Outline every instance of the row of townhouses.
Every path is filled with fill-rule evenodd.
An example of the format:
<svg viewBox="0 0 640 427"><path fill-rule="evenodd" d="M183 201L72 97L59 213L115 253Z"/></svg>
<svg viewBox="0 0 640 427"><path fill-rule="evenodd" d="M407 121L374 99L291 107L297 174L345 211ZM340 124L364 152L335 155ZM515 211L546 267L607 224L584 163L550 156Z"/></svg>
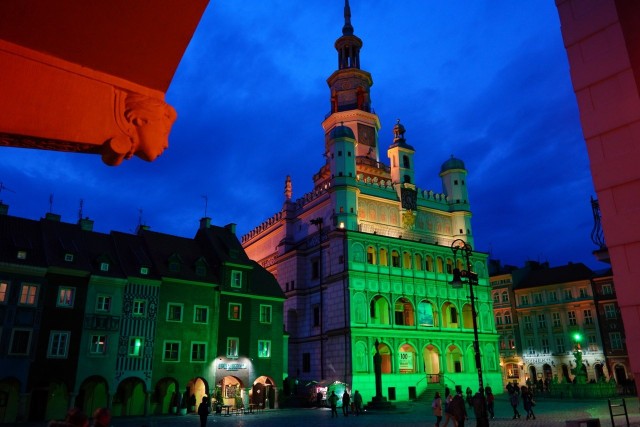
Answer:
<svg viewBox="0 0 640 427"><path fill-rule="evenodd" d="M283 293L272 275L248 258L235 234L234 224L219 228L204 217L193 239L155 232L142 225L134 235L115 231L106 234L93 231L93 221L83 218L76 223L63 223L58 215L49 213L41 221L8 216L8 205L1 205L0 224L0 422L62 418L69 407L79 407L89 413L98 407L110 407L116 416L171 413L181 406L191 410L204 396L218 398L229 404L241 403L275 407L287 358L287 336L283 332Z"/></svg>
<svg viewBox="0 0 640 427"><path fill-rule="evenodd" d="M627 352L624 328L619 308L611 268L596 272L581 263L573 263L551 268L548 263L528 262L522 269L491 262L490 267L493 306L496 328L500 337L500 358L504 383L515 382L520 384L535 383L545 390L557 383L572 383L576 376L576 350L580 351L582 358L582 370L588 382L616 381L618 392L633 393L634 387L633 376Z"/></svg>

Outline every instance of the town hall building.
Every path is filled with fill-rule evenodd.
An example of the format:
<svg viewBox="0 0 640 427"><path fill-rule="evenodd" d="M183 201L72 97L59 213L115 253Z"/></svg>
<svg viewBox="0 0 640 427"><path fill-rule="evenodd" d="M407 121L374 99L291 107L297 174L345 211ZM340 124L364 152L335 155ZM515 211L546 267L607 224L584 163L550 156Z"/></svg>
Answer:
<svg viewBox="0 0 640 427"><path fill-rule="evenodd" d="M414 155L419 142L406 140L404 125L397 121L389 144L379 133L382 124L372 108L370 93L373 82L371 74L360 68L360 51L364 42L354 34L348 0L346 0L342 37L335 41L339 67L328 79L331 112L323 122L324 146L318 145L327 160L313 176L314 190L294 199L291 178L286 178L283 209L242 237L242 244L250 258L258 262L275 276L285 294L284 320L289 339L288 375L292 379L330 384L339 381L352 390L359 390L367 401L375 395L373 356L378 351L381 357L383 395L391 400L408 400L425 392L459 385L477 390L478 372L475 365L472 309L468 285L458 288L451 286L454 268L468 269L466 260L455 256L450 245L459 238L473 247L474 241L465 164L452 156L443 163L439 172L442 190L422 189L414 179L419 166L414 164ZM480 283L474 288L483 381L499 393L502 388L497 335L493 319L491 292L486 266L488 254L472 252L469 262Z"/></svg>

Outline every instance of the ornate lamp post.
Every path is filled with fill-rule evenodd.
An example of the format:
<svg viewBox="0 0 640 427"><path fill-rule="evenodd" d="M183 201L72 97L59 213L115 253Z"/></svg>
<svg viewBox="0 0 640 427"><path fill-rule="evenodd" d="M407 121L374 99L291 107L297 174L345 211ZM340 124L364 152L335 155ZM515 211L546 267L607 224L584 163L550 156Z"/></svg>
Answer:
<svg viewBox="0 0 640 427"><path fill-rule="evenodd" d="M453 279L450 283L453 288L461 288L466 282L469 286L471 303L471 309L474 338L475 363L478 374L479 391L484 397L484 391L479 343L477 320L477 314L475 304L474 288L478 283L478 275L472 271L472 265L470 259L472 252L472 248L470 244L461 239L457 239L452 242L451 246L454 256L454 266L457 266L457 255L459 251L464 256L466 263L466 270L461 270L456 267L453 270Z"/></svg>

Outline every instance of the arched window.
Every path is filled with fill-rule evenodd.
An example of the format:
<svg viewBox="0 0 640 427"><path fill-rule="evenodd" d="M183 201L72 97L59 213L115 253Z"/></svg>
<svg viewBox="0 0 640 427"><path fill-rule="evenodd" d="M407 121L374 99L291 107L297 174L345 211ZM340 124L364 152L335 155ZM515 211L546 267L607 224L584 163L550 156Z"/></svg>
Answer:
<svg viewBox="0 0 640 427"><path fill-rule="evenodd" d="M447 258L446 265L446 270L448 274L452 274L453 272L453 260L449 258Z"/></svg>
<svg viewBox="0 0 640 427"><path fill-rule="evenodd" d="M463 359L461 350L455 345L450 345L447 349L446 356L446 362L447 372L458 373L462 372L462 367Z"/></svg>
<svg viewBox="0 0 640 427"><path fill-rule="evenodd" d="M509 310L508 310L504 312L504 323L506 324L510 324L512 323L511 314Z"/></svg>
<svg viewBox="0 0 640 427"><path fill-rule="evenodd" d="M503 291L501 294L501 299L503 303L509 302L508 292L507 291Z"/></svg>
<svg viewBox="0 0 640 427"><path fill-rule="evenodd" d="M404 183L409 183L409 184L411 183L411 179L410 175L406 174L404 176Z"/></svg>
<svg viewBox="0 0 640 427"><path fill-rule="evenodd" d="M431 327L436 326L436 320L435 311L432 303L428 301L424 300L418 304L418 326Z"/></svg>
<svg viewBox="0 0 640 427"><path fill-rule="evenodd" d="M386 248L380 248L379 253L379 265L384 266L388 266L388 253Z"/></svg>
<svg viewBox="0 0 640 427"><path fill-rule="evenodd" d="M501 302L500 301L500 296L498 292L494 292L493 294L492 292L492 296L494 304Z"/></svg>
<svg viewBox="0 0 640 427"><path fill-rule="evenodd" d="M495 315L496 326L497 325L502 325L502 314L501 312L497 312Z"/></svg>
<svg viewBox="0 0 640 427"><path fill-rule="evenodd" d="M416 373L416 363L417 361L415 348L408 344L404 344L400 346L398 353L399 373Z"/></svg>
<svg viewBox="0 0 640 427"><path fill-rule="evenodd" d="M466 329L470 329L473 327L472 322L473 322L472 318L472 314L471 305L466 303L463 307L462 311L463 323L463 327Z"/></svg>
<svg viewBox="0 0 640 427"><path fill-rule="evenodd" d="M458 328L458 319L456 307L450 302L446 302L446 303L442 305L442 326L445 328Z"/></svg>
<svg viewBox="0 0 640 427"><path fill-rule="evenodd" d="M378 351L381 357L381 373L385 374L392 373L392 356L391 351L389 346L381 342L378 347Z"/></svg>
<svg viewBox="0 0 640 427"><path fill-rule="evenodd" d="M414 259L414 269L418 271L422 271L423 269L422 256L419 254L415 254Z"/></svg>
<svg viewBox="0 0 640 427"><path fill-rule="evenodd" d="M376 295L371 299L370 306L370 322L373 324L390 325L389 303L385 298L380 295Z"/></svg>
<svg viewBox="0 0 640 427"><path fill-rule="evenodd" d="M441 257L437 257L436 260L436 271L439 273L443 273L444 271L444 262L442 258Z"/></svg>
<svg viewBox="0 0 640 427"><path fill-rule="evenodd" d="M394 320L396 325L405 326L413 326L415 323L415 318L414 309L412 303L405 297L398 299L394 305Z"/></svg>
<svg viewBox="0 0 640 427"><path fill-rule="evenodd" d="M430 344L423 348L423 362L425 370L425 373L427 376L432 375L437 375L442 373L440 369L440 356L438 348L431 344ZM435 377L430 377L430 379L435 379Z"/></svg>
<svg viewBox="0 0 640 427"><path fill-rule="evenodd" d="M391 255L391 266L394 267L400 267L400 257L398 251L394 250L392 250Z"/></svg>
<svg viewBox="0 0 640 427"><path fill-rule="evenodd" d="M410 269L411 267L411 254L408 252L403 252L403 268L406 269Z"/></svg>
<svg viewBox="0 0 640 427"><path fill-rule="evenodd" d="M434 271L434 267L433 258L430 256L426 256L426 270L430 272L432 272Z"/></svg>
<svg viewBox="0 0 640 427"><path fill-rule="evenodd" d="M367 249L367 264L376 264L376 255L375 248L371 247L373 246L368 246Z"/></svg>
<svg viewBox="0 0 640 427"><path fill-rule="evenodd" d="M404 154L402 158L403 162L403 168L407 169L410 168L410 163L409 156L405 155Z"/></svg>
<svg viewBox="0 0 640 427"><path fill-rule="evenodd" d="M456 263L456 268L458 268L460 270L465 270L466 268L467 267L463 264L462 260L458 259Z"/></svg>

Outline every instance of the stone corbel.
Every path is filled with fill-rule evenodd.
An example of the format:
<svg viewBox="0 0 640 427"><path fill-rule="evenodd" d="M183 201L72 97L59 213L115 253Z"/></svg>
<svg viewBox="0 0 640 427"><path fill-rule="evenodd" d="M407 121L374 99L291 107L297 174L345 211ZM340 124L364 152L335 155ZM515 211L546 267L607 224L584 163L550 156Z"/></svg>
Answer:
<svg viewBox="0 0 640 427"><path fill-rule="evenodd" d="M168 146L168 137L172 126L177 117L175 110L168 104L158 99L115 88L114 93L114 118L121 132L106 140L101 148L102 161L106 164L112 166L116 166L126 159L130 159L134 154L145 161L154 161Z"/></svg>

